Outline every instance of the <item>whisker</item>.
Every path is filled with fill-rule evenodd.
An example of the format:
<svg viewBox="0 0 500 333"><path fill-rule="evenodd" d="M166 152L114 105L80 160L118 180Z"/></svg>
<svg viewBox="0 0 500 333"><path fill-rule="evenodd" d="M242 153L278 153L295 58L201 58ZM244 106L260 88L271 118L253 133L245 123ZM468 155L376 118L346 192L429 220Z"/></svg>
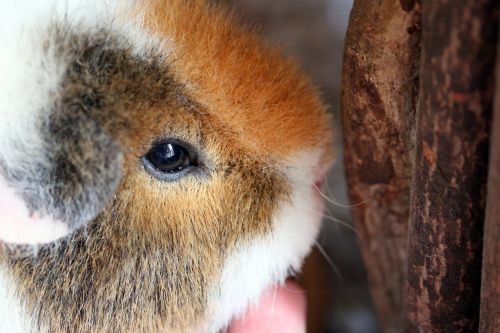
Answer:
<svg viewBox="0 0 500 333"><path fill-rule="evenodd" d="M330 188L329 175L329 173L327 173L325 177L325 181L326 191L329 197L334 198L334 196Z"/></svg>
<svg viewBox="0 0 500 333"><path fill-rule="evenodd" d="M315 240L315 245L318 249L329 265L330 267L334 272L340 280L344 280L340 271L333 262L333 261L328 255L324 248L316 241Z"/></svg>
<svg viewBox="0 0 500 333"><path fill-rule="evenodd" d="M364 204L368 202L370 200L365 200L361 202L349 205L346 205L338 202L326 196L317 186L318 185L313 184L313 186L326 201L332 204L336 205L340 207L347 208L352 208L363 205Z"/></svg>
<svg viewBox="0 0 500 333"><path fill-rule="evenodd" d="M299 289L295 289L295 290L290 288L285 285L283 285L282 288L283 288L290 293L292 293L303 294L303 293L307 294L308 291L306 290Z"/></svg>
<svg viewBox="0 0 500 333"><path fill-rule="evenodd" d="M277 292L277 287L273 288L273 292L271 305L268 318L267 317L267 321L266 326L269 327L271 326L271 322L274 315L275 307Z"/></svg>
<svg viewBox="0 0 500 333"><path fill-rule="evenodd" d="M363 237L361 235L358 230L347 222L344 221L329 215L323 214L323 218L337 223L342 226L354 232L355 235L362 241L364 241Z"/></svg>

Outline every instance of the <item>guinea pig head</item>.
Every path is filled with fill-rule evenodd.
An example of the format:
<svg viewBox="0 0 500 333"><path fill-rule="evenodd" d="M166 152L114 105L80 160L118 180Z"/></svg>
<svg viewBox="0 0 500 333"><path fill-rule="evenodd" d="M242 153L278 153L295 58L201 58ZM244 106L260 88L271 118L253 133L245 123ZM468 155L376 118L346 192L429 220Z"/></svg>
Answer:
<svg viewBox="0 0 500 333"><path fill-rule="evenodd" d="M119 331L217 332L256 301L264 289L283 280L298 269L311 247L319 229L323 206L317 190L332 160L330 117L313 86L292 61L284 58L279 50L267 47L220 8L200 1L170 0L107 7L95 18L91 9L77 10L80 0L71 14L45 13L52 20L35 29L39 38L24 47L35 48L35 57L19 60L31 72L14 80L32 78L30 98L19 100L9 95L0 102L16 106L6 112L10 125L1 124L0 158L3 192L13 194L33 214L28 218L62 224L64 232L75 230L59 241L40 247L35 256L16 253L16 247L4 250L11 281L17 283L26 315L37 328L58 332Z"/></svg>

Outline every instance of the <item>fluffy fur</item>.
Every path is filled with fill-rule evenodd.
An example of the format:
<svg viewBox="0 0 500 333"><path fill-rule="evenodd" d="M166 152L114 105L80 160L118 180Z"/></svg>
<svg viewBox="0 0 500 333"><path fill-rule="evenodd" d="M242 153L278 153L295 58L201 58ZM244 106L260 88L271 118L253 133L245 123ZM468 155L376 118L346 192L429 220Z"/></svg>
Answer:
<svg viewBox="0 0 500 333"><path fill-rule="evenodd" d="M33 216L41 216L36 222L26 216L26 229L20 222L18 229L36 241L36 230L56 230L63 222L69 231L95 217L115 190L119 181L119 174L111 175L105 171L107 167L120 168L120 154L112 139L106 136L97 125L87 120L81 121L81 126L63 129L65 121L79 121L74 111L78 108L77 104L67 100L67 79L68 71L75 60L74 53L83 45L72 45L72 35L76 30L83 35L99 36L101 31L128 36L130 49L148 50L145 41L149 40L156 46L154 40L143 34L142 39L138 37L138 21L118 22L133 9L133 2L121 1L9 1L2 4L0 15L0 43L5 51L0 53L0 72L3 78L0 90L0 172L14 190L12 194L22 198ZM77 140L76 135L79 131L86 137L92 137L93 142ZM71 111L64 113L66 117L56 117L60 109ZM67 151L74 151L76 156L68 156ZM68 186L73 187L74 191L68 191ZM76 140L80 147L72 145ZM69 161L64 163L63 155ZM40 237L39 242L48 237ZM103 162L107 157L116 155ZM50 232L45 232L50 239ZM69 141L68 135L74 139Z"/></svg>
<svg viewBox="0 0 500 333"><path fill-rule="evenodd" d="M325 170L318 170L317 166L321 155L320 151L312 151L295 156L287 168L287 178L291 185L291 197L281 205L273 218L273 228L270 233L239 243L233 248L224 265L220 280L212 287L209 310L209 327L200 331L214 332L222 326L227 325L228 319L240 315L250 305L258 301L260 295L269 285L283 283L288 276L299 271L304 257L309 252L311 244L317 235L324 205L320 200L310 200L318 195L310 183L310 179L315 179Z"/></svg>
<svg viewBox="0 0 500 333"><path fill-rule="evenodd" d="M101 14L93 16L95 2L70 1L54 13L40 8L35 25L22 10L15 14L26 18L15 32L23 39L29 38L21 31L37 28L41 43L28 39L23 45L34 52L34 64L51 64L41 69L25 60L15 63L23 69L8 90L0 91L0 101L10 108L6 118L18 128L2 135L0 161L4 174L21 174L8 180L19 189L34 188L24 200L40 202L34 209L47 209L57 215L62 206L47 207L40 194L73 209L59 216L69 224L89 222L61 241L40 247L35 255L17 247L3 247L0 256L0 311L0 323L12 322L8 332L28 330L47 332L217 332L254 302L265 287L282 282L293 270L298 270L318 231L322 206L313 186L331 161L329 117L314 88L291 61L283 58L281 52L263 45L254 34L238 26L223 9L197 0L154 0L127 4L126 10L107 1ZM187 141L200 153L200 171L173 182L162 182L149 175L139 162L155 142L168 137ZM31 164L18 149L35 141L49 173L62 175L48 183L45 173L35 173L37 180L19 182ZM21 103L21 83L36 74L43 78L29 88L35 92L33 99ZM58 184L59 191L44 192L47 184ZM25 138L21 134L33 126L33 132ZM0 63L14 60L0 55Z"/></svg>
<svg viewBox="0 0 500 333"><path fill-rule="evenodd" d="M59 88L67 66L67 61L49 34L49 27L57 23L67 29L95 29L99 27L114 28L109 22L116 22L116 17L126 9L126 2L131 9L134 4L130 1L91 1L69 0L64 1L44 0L40 1L32 0L21 1L7 0L2 3L0 15L0 41L3 50L0 54L0 71L2 75L2 84L0 88L0 111L3 120L0 124L0 156L4 165L9 168L30 168L22 155L29 154L35 159L43 161L44 143L40 139L39 132L41 124L52 108L53 101L59 97ZM119 30L134 30L121 23Z"/></svg>

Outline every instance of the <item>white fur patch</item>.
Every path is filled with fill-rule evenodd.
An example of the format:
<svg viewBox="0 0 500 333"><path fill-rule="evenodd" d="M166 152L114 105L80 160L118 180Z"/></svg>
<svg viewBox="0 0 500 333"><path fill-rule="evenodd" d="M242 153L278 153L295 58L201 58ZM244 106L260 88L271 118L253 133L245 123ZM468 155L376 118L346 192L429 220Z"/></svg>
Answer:
<svg viewBox="0 0 500 333"><path fill-rule="evenodd" d="M317 180L316 169L319 162L320 152L301 154L294 159L287 173L293 189L290 202L285 202L275 216L271 233L259 239L253 240L247 244L241 244L227 260L223 270L220 287L216 286L212 293L212 304L208 307L214 311L209 314L210 327L202 328L203 332L216 332L229 324L231 320L240 315L253 303L257 302L262 292L273 285L284 282L291 272L300 270L304 258L309 252L319 231L323 209L323 203L316 192L312 184Z"/></svg>

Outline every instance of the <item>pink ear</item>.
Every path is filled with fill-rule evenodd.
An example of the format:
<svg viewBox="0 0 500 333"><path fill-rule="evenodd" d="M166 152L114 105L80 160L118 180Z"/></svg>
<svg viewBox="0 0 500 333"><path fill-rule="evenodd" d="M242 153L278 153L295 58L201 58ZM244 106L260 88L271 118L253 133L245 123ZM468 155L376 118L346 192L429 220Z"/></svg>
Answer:
<svg viewBox="0 0 500 333"><path fill-rule="evenodd" d="M305 295L298 285L292 282L288 282L283 286L274 288L266 292L262 297L258 304L250 309L241 319L237 320L231 325L229 333L273 333L277 332L298 333L305 333L306 329L305 310L306 310Z"/></svg>
<svg viewBox="0 0 500 333"><path fill-rule="evenodd" d="M15 192L15 190L9 187L4 179L0 175L0 241L13 244L28 244L33 245L47 243L62 237L69 233L68 226L62 222L54 220L49 217L45 216L40 217L30 213L25 203Z"/></svg>

